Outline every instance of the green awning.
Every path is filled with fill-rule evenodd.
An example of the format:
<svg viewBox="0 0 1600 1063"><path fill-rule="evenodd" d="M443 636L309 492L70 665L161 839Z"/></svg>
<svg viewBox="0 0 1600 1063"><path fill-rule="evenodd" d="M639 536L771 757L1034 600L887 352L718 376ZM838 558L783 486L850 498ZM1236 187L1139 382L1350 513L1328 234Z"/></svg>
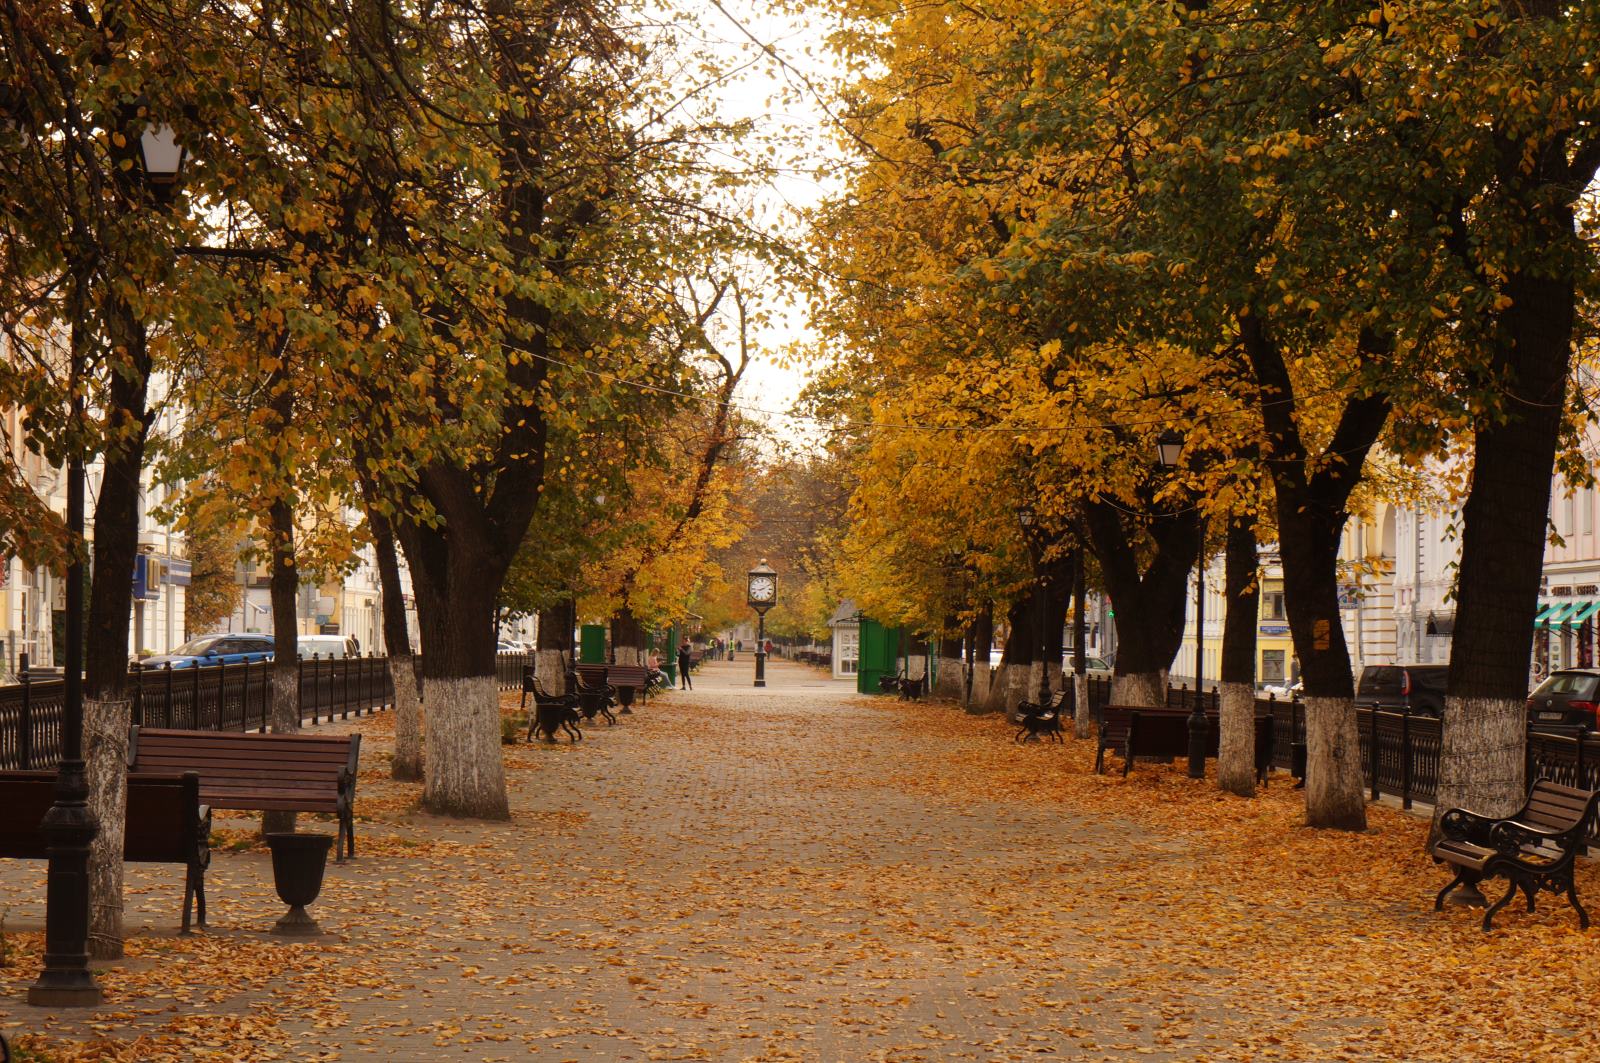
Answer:
<svg viewBox="0 0 1600 1063"><path fill-rule="evenodd" d="M1540 603L1539 611L1535 617L1534 626L1536 630L1544 629L1550 616L1565 603L1558 602Z"/></svg>
<svg viewBox="0 0 1600 1063"><path fill-rule="evenodd" d="M1560 626L1576 627L1580 625L1600 610L1600 601L1581 601L1565 618L1560 621Z"/></svg>
<svg viewBox="0 0 1600 1063"><path fill-rule="evenodd" d="M1553 629L1562 625L1566 618L1582 605L1582 601L1563 601L1555 604L1550 611L1545 614L1542 621L1536 622L1536 628L1548 628Z"/></svg>

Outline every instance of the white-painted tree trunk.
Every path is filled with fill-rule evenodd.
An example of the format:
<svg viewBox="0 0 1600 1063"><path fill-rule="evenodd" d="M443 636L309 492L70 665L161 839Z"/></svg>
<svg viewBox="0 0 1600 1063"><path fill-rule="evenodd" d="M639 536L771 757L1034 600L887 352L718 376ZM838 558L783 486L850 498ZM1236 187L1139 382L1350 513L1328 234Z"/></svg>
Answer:
<svg viewBox="0 0 1600 1063"><path fill-rule="evenodd" d="M126 819L126 789L129 727L131 722L131 700L104 701L84 699L83 738L88 787L88 806L100 827L90 845L89 870L90 915L88 952L92 959L115 959L123 957L123 855Z"/></svg>
<svg viewBox="0 0 1600 1063"><path fill-rule="evenodd" d="M1162 707L1166 704L1167 671L1160 671L1113 676L1111 703L1120 706L1147 707Z"/></svg>
<svg viewBox="0 0 1600 1063"><path fill-rule="evenodd" d="M1505 817L1519 810L1526 797L1528 783L1525 777L1526 706L1523 699L1463 698L1446 696L1444 709L1435 820L1445 811L1459 807L1495 817Z"/></svg>
<svg viewBox="0 0 1600 1063"><path fill-rule="evenodd" d="M415 660L411 655L400 656L390 655L389 668L394 691L395 725L395 750L391 768L391 777L396 780L415 781L423 779L424 749L423 716L415 668Z"/></svg>
<svg viewBox="0 0 1600 1063"><path fill-rule="evenodd" d="M560 650L540 649L535 652L535 668L539 686L544 692L553 696L559 696L566 693L566 665L565 656Z"/></svg>
<svg viewBox="0 0 1600 1063"><path fill-rule="evenodd" d="M1221 789L1246 798L1255 794L1256 773L1254 687L1251 683L1225 682L1220 685L1218 784Z"/></svg>
<svg viewBox="0 0 1600 1063"><path fill-rule="evenodd" d="M1364 778L1355 705L1352 698L1307 697L1304 702L1307 743L1307 774L1305 788L1308 826L1353 830L1366 829Z"/></svg>
<svg viewBox="0 0 1600 1063"><path fill-rule="evenodd" d="M964 663L961 659L942 656L936 659L936 680L933 692L939 696L958 700L962 697L965 679Z"/></svg>
<svg viewBox="0 0 1600 1063"><path fill-rule="evenodd" d="M1081 739L1091 738L1095 736L1095 728L1094 717L1090 705L1089 683L1087 674L1081 675L1074 674L1072 678L1074 685L1074 703L1075 707L1074 736Z"/></svg>
<svg viewBox="0 0 1600 1063"><path fill-rule="evenodd" d="M1030 668L1027 664L1001 663L994 671L982 703L984 712L1002 712L1011 718L1018 703L1024 696Z"/></svg>
<svg viewBox="0 0 1600 1063"><path fill-rule="evenodd" d="M972 686L967 711L972 714L984 714L995 710L989 704L993 673L993 669L986 665L974 666L972 677Z"/></svg>
<svg viewBox="0 0 1600 1063"><path fill-rule="evenodd" d="M463 678L427 678L424 682L424 696L428 709L430 755L426 759L423 804L428 811L449 816L494 820L510 819L501 749L497 681L492 675Z"/></svg>
<svg viewBox="0 0 1600 1063"><path fill-rule="evenodd" d="M646 652L642 647L620 646L615 648L616 665L639 666L645 664Z"/></svg>
<svg viewBox="0 0 1600 1063"><path fill-rule="evenodd" d="M298 664L283 667L281 662L275 662L272 672L272 689L273 699L271 729L273 733L291 734L299 731L300 711L300 688ZM285 810L269 810L262 813L262 834L292 832L296 829L297 813Z"/></svg>

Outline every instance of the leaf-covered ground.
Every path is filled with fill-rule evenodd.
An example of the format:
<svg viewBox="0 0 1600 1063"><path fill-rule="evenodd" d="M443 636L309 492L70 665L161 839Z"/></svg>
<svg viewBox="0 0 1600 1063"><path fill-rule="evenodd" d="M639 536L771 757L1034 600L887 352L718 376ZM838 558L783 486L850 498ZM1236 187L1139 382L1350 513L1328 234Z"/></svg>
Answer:
<svg viewBox="0 0 1600 1063"><path fill-rule="evenodd" d="M10 965L0 969L0 1021L8 1035L48 1060L951 1060L1052 1059L1364 1060L1593 1059L1600 1055L1600 964L1564 902L1546 897L1533 917L1512 906L1490 936L1462 909L1433 914L1430 898L1445 876L1420 854L1424 822L1380 806L1363 836L1304 830L1297 797L1282 776L1257 800L1229 798L1169 767L1141 765L1129 779L1092 776L1089 744L1016 746L1001 719L968 717L948 705L853 697L798 666L776 663L768 692L748 688L748 662L709 665L694 693L676 693L575 745L509 749L512 823L463 825L415 813L418 787L386 780L389 717L366 720L357 861L332 867L314 912L329 935L293 944L264 933L279 914L268 861L241 818L221 822L210 876L211 932L177 938L180 868L130 868L130 959L102 971L107 1005L90 1013L47 1015L21 1004L41 949L42 867L13 861L0 868ZM1585 865L1579 889L1600 904L1600 875Z"/></svg>

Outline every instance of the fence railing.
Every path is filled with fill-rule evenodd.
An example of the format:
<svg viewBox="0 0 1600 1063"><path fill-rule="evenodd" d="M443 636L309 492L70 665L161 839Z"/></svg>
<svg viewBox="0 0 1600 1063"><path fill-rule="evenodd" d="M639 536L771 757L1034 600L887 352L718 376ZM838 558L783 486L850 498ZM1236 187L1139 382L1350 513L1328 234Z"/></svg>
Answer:
<svg viewBox="0 0 1600 1063"><path fill-rule="evenodd" d="M1437 797L1443 726L1437 717L1359 707L1356 712L1365 785L1371 798L1394 797L1408 810L1417 802L1432 804ZM1526 779L1548 778L1555 782L1586 789L1600 789L1600 733L1540 725L1539 729L1529 728L1525 742ZM1257 698L1256 711L1274 718L1272 767L1286 771L1300 771L1304 768L1305 710L1301 702ZM1098 714L1110 701L1111 682L1107 678L1090 676L1090 710ZM1192 708L1195 694L1183 687L1168 688L1166 701L1169 707ZM1600 846L1600 819L1590 826L1589 842ZM1214 688L1204 695L1208 709L1215 707L1218 692Z"/></svg>
<svg viewBox="0 0 1600 1063"><path fill-rule="evenodd" d="M259 661L180 668L135 668L129 677L132 721L146 726L218 731L265 730L271 718L273 662ZM48 767L59 761L63 744L64 681L60 676L30 677L25 666L19 683L0 686L0 771ZM386 657L371 656L350 658L307 658L298 662L302 722L317 723L380 711L393 705L393 686ZM499 654L496 663L496 679L501 689L519 689L523 666L533 664L532 654Z"/></svg>

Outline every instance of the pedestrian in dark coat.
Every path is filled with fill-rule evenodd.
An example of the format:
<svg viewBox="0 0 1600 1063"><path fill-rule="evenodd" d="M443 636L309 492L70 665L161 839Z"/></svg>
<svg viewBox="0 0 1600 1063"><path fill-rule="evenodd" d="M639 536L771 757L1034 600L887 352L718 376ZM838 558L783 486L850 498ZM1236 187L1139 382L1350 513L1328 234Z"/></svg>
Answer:
<svg viewBox="0 0 1600 1063"><path fill-rule="evenodd" d="M691 651L691 643L685 638L678 648L678 668L680 680L680 689L692 690L692 683L690 679Z"/></svg>

